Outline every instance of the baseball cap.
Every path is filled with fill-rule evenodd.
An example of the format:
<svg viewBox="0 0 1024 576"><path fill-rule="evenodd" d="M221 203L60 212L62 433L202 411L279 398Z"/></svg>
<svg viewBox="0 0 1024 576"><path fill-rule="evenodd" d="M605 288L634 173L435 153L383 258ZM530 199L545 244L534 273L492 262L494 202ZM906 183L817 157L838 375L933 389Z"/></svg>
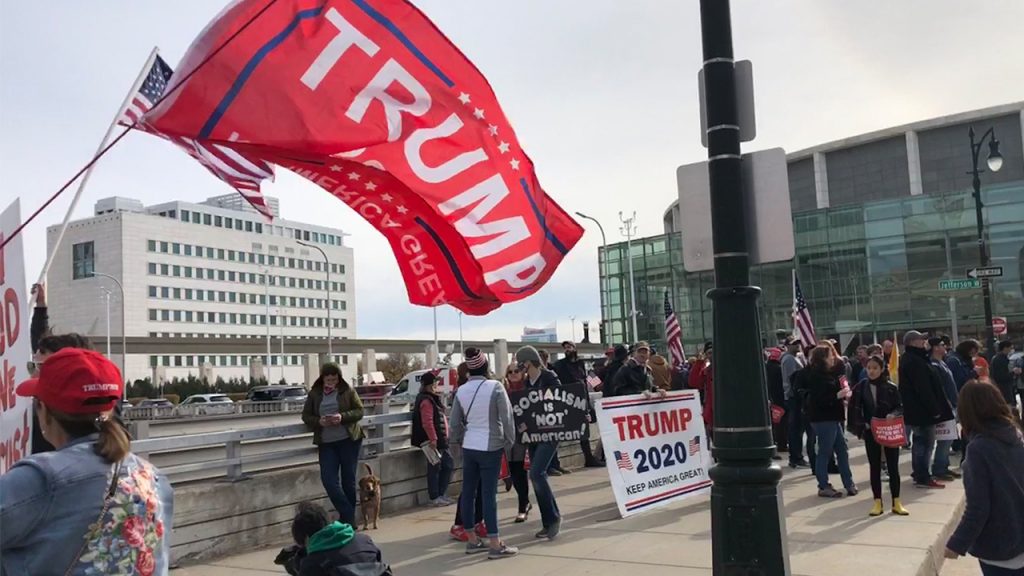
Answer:
<svg viewBox="0 0 1024 576"><path fill-rule="evenodd" d="M771 361L779 361L782 356L782 350L776 347L769 349L768 354L768 359Z"/></svg>
<svg viewBox="0 0 1024 576"><path fill-rule="evenodd" d="M634 352L643 349L647 349L649 352L651 349L650 345L645 341L639 341L633 345L632 350Z"/></svg>
<svg viewBox="0 0 1024 576"><path fill-rule="evenodd" d="M934 337L928 338L928 342L929 346L934 347L935 347L944 343L943 338L941 337L936 337L938 336Z"/></svg>
<svg viewBox="0 0 1024 576"><path fill-rule="evenodd" d="M903 337L903 345L906 346L913 342L915 342L923 340L927 340L928 336L927 334L914 330L912 330L905 333Z"/></svg>
<svg viewBox="0 0 1024 576"><path fill-rule="evenodd" d="M86 414L103 412L113 409L123 393L123 380L119 369L103 355L94 351L67 347L51 355L42 366L37 378L26 380L17 386L16 395L36 398L55 410L70 414Z"/></svg>
<svg viewBox="0 0 1024 576"><path fill-rule="evenodd" d="M793 335L791 335L786 338L784 342L786 346L791 346L795 345L802 344L802 340L798 337Z"/></svg>

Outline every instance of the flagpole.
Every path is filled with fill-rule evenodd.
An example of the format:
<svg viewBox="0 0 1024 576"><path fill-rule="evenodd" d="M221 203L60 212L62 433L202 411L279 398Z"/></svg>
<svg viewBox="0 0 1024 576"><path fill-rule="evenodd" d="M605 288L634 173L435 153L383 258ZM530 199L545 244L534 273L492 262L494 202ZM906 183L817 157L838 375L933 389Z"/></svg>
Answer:
<svg viewBox="0 0 1024 576"><path fill-rule="evenodd" d="M134 95L138 92L158 54L158 48L154 47L141 70L117 111L111 123L101 141L94 156L98 155L105 148L117 125L118 120L124 112ZM74 196L67 210L55 243L46 260L40 274L38 283L42 284L45 280L46 276L69 225L70 219L77 205L94 168L96 164L92 164L84 173Z"/></svg>

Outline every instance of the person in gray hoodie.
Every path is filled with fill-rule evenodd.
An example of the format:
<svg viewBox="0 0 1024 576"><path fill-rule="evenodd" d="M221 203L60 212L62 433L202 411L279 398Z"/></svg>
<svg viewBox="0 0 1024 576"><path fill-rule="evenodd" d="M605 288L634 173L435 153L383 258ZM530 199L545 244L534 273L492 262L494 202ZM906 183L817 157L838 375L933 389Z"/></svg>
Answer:
<svg viewBox="0 0 1024 576"><path fill-rule="evenodd" d="M464 354L469 373L469 380L459 387L455 393L451 418L451 443L462 446L463 459L463 484L460 502L463 513L463 526L473 526L474 500L478 489L482 491L483 516L489 542L485 542L474 532L468 532L467 554L487 552L489 560L509 557L519 553L516 547L506 545L499 537L497 511L497 484L502 457L513 445L515 432L510 401L506 391L501 383L491 378L487 357L478 348L468 348Z"/></svg>
<svg viewBox="0 0 1024 576"><path fill-rule="evenodd" d="M958 406L963 432L970 442L963 468L966 505L961 521L946 545L945 557L953 559L968 553L978 558L983 576L1019 576L1024 573L1024 436L1000 390L991 383L972 379L960 391Z"/></svg>

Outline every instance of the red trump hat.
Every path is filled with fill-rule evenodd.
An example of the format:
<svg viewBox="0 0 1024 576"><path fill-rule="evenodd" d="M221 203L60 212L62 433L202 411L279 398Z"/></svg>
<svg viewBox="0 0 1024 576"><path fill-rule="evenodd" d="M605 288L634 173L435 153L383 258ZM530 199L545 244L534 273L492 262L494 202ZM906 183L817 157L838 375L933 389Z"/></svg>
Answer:
<svg viewBox="0 0 1024 576"><path fill-rule="evenodd" d="M18 385L16 392L19 396L36 398L54 410L70 414L84 414L104 412L113 409L123 393L123 381L119 368L97 351L74 348L65 348L48 357L41 367L38 378L27 380Z"/></svg>

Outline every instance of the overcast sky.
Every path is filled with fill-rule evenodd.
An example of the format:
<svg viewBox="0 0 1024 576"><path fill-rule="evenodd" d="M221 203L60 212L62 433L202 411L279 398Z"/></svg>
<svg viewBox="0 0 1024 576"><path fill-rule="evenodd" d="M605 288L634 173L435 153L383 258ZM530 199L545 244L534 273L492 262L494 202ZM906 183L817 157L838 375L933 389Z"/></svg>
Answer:
<svg viewBox="0 0 1024 576"><path fill-rule="evenodd" d="M611 241L620 241L618 211L636 212L641 236L660 234L663 211L676 196L675 167L706 158L700 145L696 76L701 61L697 0L517 0L420 0L417 4L480 69L490 81L549 195L571 212L584 211L601 220ZM1024 1L1002 0L966 3L954 0L771 0L733 0L735 55L754 61L757 137L744 151L780 146L790 151L903 123L1024 99L1024 33ZM31 2L0 0L0 208L19 196L25 218L88 160L151 48L156 44L172 67L223 3L216 0L135 1L111 0ZM429 338L432 334L431 311L408 304L402 280L386 241L347 206L308 181L283 171L264 193L280 198L282 217L343 229L355 251L356 301L359 337ZM231 190L171 145L144 134L130 134L101 161L74 216L90 216L96 199L116 195L138 198L146 204L178 199L196 202ZM517 338L523 325L538 326L557 321L563 338L570 336L570 316L598 321L597 229L584 220L587 233L543 291L482 318L464 318L466 339ZM71 190L26 230L27 277L34 280L45 258L45 227L61 221L71 199ZM439 310L441 339L458 338L458 315L451 307Z"/></svg>

